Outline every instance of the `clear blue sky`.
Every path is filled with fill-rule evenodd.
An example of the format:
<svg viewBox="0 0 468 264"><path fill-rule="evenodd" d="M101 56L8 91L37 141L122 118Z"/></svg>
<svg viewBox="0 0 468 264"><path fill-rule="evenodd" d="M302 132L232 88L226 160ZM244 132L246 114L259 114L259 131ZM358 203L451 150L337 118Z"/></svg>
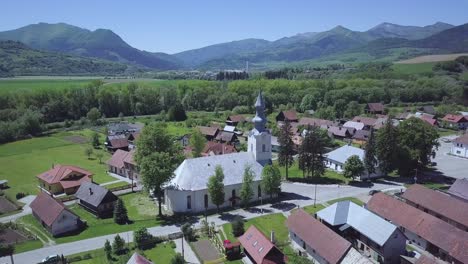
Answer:
<svg viewBox="0 0 468 264"><path fill-rule="evenodd" d="M330 0L323 1L311 0L233 0L229 1L219 0L149 0L145 1L139 0L125 1L119 0L11 0L1 2L0 17L0 31L13 29L33 23L44 22L52 23L63 22L93 30L99 28L111 29L131 45L139 49L172 53L218 43L247 38L260 38L271 40L304 32L323 31L340 24L353 30L364 31L382 22L390 22L405 25L426 25L441 21L457 25L468 23L468 1L464 0Z"/></svg>

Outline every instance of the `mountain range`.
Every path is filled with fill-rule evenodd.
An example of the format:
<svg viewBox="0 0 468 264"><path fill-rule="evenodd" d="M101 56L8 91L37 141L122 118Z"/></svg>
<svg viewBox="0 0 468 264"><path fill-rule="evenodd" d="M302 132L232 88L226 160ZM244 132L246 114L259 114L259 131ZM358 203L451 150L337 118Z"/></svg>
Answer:
<svg viewBox="0 0 468 264"><path fill-rule="evenodd" d="M11 40L23 43L37 52L45 51L49 54L66 54L79 57L98 58L100 63L104 61L118 63L151 70L192 69L223 69L244 68L247 61L255 68L267 68L281 65L322 61L323 62L359 62L367 60L394 60L404 58L416 54L461 52L468 51L468 24L456 26L440 22L423 27L413 26L405 26L388 23L382 23L366 31L354 31L341 26L322 32L308 32L286 37L273 41L253 38L223 43L186 51L174 54L156 53L139 50L131 46L111 30L99 29L92 31L63 23L53 24L42 23L30 25L13 30L0 32L0 40Z"/></svg>

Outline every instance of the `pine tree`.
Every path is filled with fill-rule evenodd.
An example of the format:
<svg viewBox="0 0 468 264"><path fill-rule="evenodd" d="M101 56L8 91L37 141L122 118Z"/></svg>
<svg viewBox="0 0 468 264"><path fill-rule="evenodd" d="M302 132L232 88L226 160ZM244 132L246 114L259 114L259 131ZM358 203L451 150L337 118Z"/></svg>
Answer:
<svg viewBox="0 0 468 264"><path fill-rule="evenodd" d="M280 130L280 135L279 133L278 141L280 145L280 147L278 155L278 161L280 166L284 166L286 170L286 181L288 178L288 169L294 162L294 157L293 159L294 151L294 143L292 140L292 134L290 121L286 120Z"/></svg>
<svg viewBox="0 0 468 264"><path fill-rule="evenodd" d="M215 174L209 177L207 185L208 192L211 199L212 203L216 205L218 213L219 211L219 206L223 204L224 202L225 195L224 188L224 173L222 167L218 165L215 169Z"/></svg>
<svg viewBox="0 0 468 264"><path fill-rule="evenodd" d="M113 242L112 246L113 252L114 254L119 255L124 254L126 250L125 246L125 242L123 238L118 235L116 235Z"/></svg>
<svg viewBox="0 0 468 264"><path fill-rule="evenodd" d="M128 220L127 210L122 200L119 198L116 203L114 209L114 222L121 225L124 224L128 223L129 218Z"/></svg>
<svg viewBox="0 0 468 264"><path fill-rule="evenodd" d="M254 178L254 174L250 166L246 166L244 170L243 180L242 185L240 192L240 195L241 201L244 207L246 207L247 206L254 195L252 187L252 185Z"/></svg>
<svg viewBox="0 0 468 264"><path fill-rule="evenodd" d="M106 256L107 259L110 260L112 259L112 248L110 243L109 240L106 239L105 246L104 244L104 249Z"/></svg>
<svg viewBox="0 0 468 264"><path fill-rule="evenodd" d="M375 141L374 130L372 129L371 128L369 137L365 147L364 165L367 172L368 177L369 179L371 174L376 172L375 167L377 166L376 147L376 143Z"/></svg>

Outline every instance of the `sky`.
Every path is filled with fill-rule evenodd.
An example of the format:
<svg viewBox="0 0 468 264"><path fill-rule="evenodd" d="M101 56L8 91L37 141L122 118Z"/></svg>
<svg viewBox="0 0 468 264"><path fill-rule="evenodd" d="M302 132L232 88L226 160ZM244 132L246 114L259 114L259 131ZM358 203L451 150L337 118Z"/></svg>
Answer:
<svg viewBox="0 0 468 264"><path fill-rule="evenodd" d="M0 31L15 29L27 25L41 22L52 23L62 22L93 30L100 28L111 29L133 47L147 51L173 53L219 43L248 38L258 38L273 40L305 32L320 32L341 25L353 30L364 31L384 21L404 25L424 26L440 21L456 25L468 23L468 0L328 0L324 1L308 0L237 0L233 1L213 0L146 0L134 0L130 1L112 0L6 0L1 3L0 14Z"/></svg>

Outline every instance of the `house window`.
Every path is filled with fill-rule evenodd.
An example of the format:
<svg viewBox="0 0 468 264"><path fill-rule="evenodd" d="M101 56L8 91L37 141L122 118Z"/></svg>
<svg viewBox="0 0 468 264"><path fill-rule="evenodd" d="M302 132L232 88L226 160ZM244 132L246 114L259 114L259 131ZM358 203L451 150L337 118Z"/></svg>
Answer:
<svg viewBox="0 0 468 264"><path fill-rule="evenodd" d="M262 192L261 187L262 186L258 185L258 197L261 197L262 196Z"/></svg>
<svg viewBox="0 0 468 264"><path fill-rule="evenodd" d="M191 210L189 209L191 209L191 197L189 194L187 197L187 209Z"/></svg>
<svg viewBox="0 0 468 264"><path fill-rule="evenodd" d="M205 194L204 197L204 203L205 209L208 208L208 194Z"/></svg>

